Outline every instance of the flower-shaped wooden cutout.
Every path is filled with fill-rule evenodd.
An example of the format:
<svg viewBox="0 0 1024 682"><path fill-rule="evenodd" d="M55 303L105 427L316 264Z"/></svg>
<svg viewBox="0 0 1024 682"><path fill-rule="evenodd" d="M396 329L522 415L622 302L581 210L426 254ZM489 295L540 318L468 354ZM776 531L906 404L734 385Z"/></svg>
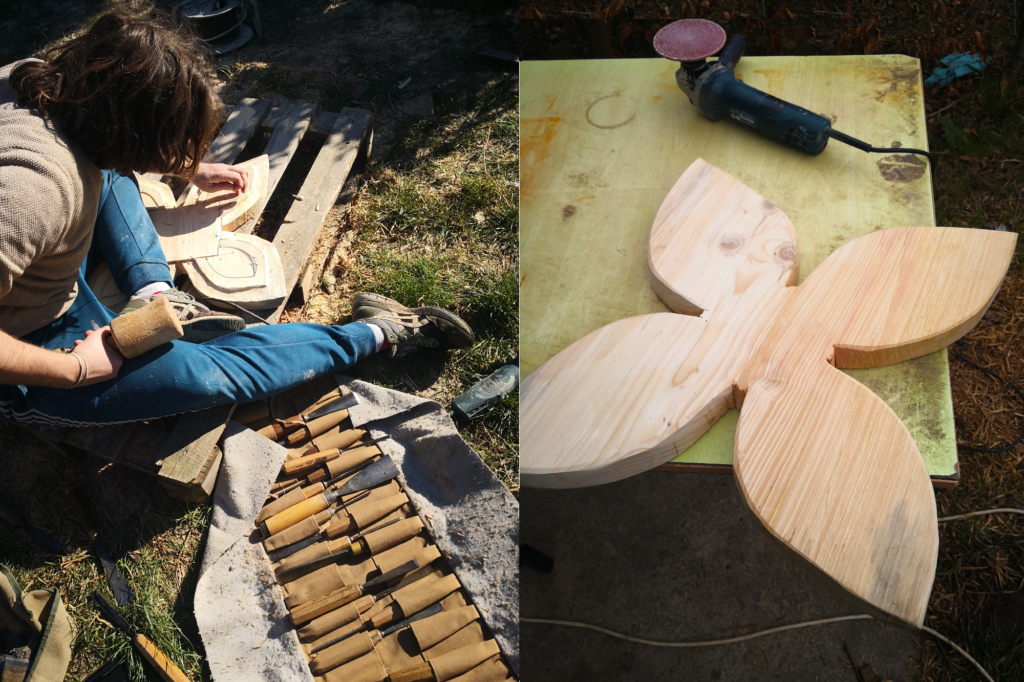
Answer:
<svg viewBox="0 0 1024 682"><path fill-rule="evenodd" d="M659 209L650 234L649 264L656 293L676 312L625 318L592 332L551 358L522 382L521 471L523 485L554 488L594 485L617 480L662 464L689 447L730 408L740 408L733 461L737 481L749 507L768 532L806 566L874 616L917 628L922 624L934 575L938 541L934 495L925 465L908 430L892 410L868 389L838 369L874 367L914 358L945 347L972 329L994 299L1013 255L1016 234L957 228L916 227L881 230L851 241L834 252L797 288L797 252L792 224L779 208L718 168L697 159L678 180Z"/></svg>

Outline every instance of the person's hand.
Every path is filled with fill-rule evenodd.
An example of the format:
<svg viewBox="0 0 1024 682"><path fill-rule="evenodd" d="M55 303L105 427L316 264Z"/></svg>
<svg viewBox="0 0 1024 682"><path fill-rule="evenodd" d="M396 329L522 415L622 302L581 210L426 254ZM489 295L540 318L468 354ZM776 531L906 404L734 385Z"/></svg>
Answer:
<svg viewBox="0 0 1024 682"><path fill-rule="evenodd" d="M200 163L196 174L192 181L194 185L204 192L210 193L228 190L233 190L236 196L247 189L246 182L246 174L243 168L219 163Z"/></svg>
<svg viewBox="0 0 1024 682"><path fill-rule="evenodd" d="M88 379L81 385L85 386L108 380L116 377L125 358L116 347L112 338L109 325L96 330L89 330L85 331L86 339L74 341L74 352L82 356L88 362Z"/></svg>

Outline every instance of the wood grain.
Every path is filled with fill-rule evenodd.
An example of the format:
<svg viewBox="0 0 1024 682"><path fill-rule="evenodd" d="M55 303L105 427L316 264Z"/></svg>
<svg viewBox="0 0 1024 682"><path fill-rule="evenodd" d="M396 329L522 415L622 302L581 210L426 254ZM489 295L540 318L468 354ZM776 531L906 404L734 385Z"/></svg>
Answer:
<svg viewBox="0 0 1024 682"><path fill-rule="evenodd" d="M217 255L221 231L220 210L197 204L192 206L150 210L149 214L159 238L161 247L168 263L173 263L210 256Z"/></svg>
<svg viewBox="0 0 1024 682"><path fill-rule="evenodd" d="M270 109L270 103L266 100L260 100L252 98L243 98L230 112L225 123L204 158L204 162L231 164L242 151L255 131Z"/></svg>
<svg viewBox="0 0 1024 682"><path fill-rule="evenodd" d="M651 234L652 272L668 293L702 316L652 315L622 320L598 329L555 356L528 377L522 385L522 481L525 486L570 487L608 482L654 467L691 444L731 407L741 408L734 453L737 479L750 507L774 537L857 600L893 622L921 626L937 553L934 499L927 472L909 432L893 411L868 389L834 367L875 367L939 350L972 329L996 295L1014 252L1016 234L954 228L915 227L880 230L838 248L800 287L791 286L796 265L786 217L750 189L698 159L667 196ZM692 250L704 253L696 260L687 259Z"/></svg>
<svg viewBox="0 0 1024 682"><path fill-rule="evenodd" d="M144 207L148 209L163 208L171 208L175 207L176 203L173 191L166 183L148 176L137 173L135 175L143 202Z"/></svg>
<svg viewBox="0 0 1024 682"><path fill-rule="evenodd" d="M192 185L183 196L180 206L201 205L209 209L215 209L220 211L221 230L232 232L252 217L257 203L267 194L269 175L269 160L266 154L235 165L247 175L247 187L245 193L235 194L233 190L223 190L215 192L205 192Z"/></svg>
<svg viewBox="0 0 1024 682"><path fill-rule="evenodd" d="M252 235L226 232L221 235L221 245L216 257L199 259L181 263L182 269L188 274L191 292L215 305L220 301L229 301L247 309L260 310L281 304L286 298L283 273L280 257L272 243Z"/></svg>
<svg viewBox="0 0 1024 682"><path fill-rule="evenodd" d="M907 155L867 154L834 142L818 157L809 157L772 142L732 121L712 122L701 116L675 84L677 64L660 58L523 62L521 79L521 347L524 378L553 355L594 330L615 320L671 310L652 287L647 249L649 233L660 204L686 168L699 157L725 170L775 203L793 221L799 253L797 284L804 280L838 246L883 227L935 225L930 169ZM900 142L905 147L928 148L920 62L901 54L803 57L743 57L736 70L746 83L829 117L837 128L861 138ZM869 370L864 381L904 419L934 476L956 477L956 451L946 357L945 349L936 355ZM731 466L737 412L731 412L674 461ZM901 178L881 171L896 161L909 171Z"/></svg>

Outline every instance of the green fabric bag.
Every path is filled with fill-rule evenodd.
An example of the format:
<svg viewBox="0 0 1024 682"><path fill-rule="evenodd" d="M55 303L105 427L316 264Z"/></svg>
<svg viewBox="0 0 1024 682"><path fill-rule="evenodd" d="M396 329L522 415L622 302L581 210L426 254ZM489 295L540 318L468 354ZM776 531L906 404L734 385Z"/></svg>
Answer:
<svg viewBox="0 0 1024 682"><path fill-rule="evenodd" d="M71 659L71 648L74 632L71 620L63 604L58 588L40 589L23 593L10 571L0 564L0 656L12 651L26 647L31 651L30 662L24 682L60 682L64 677Z"/></svg>

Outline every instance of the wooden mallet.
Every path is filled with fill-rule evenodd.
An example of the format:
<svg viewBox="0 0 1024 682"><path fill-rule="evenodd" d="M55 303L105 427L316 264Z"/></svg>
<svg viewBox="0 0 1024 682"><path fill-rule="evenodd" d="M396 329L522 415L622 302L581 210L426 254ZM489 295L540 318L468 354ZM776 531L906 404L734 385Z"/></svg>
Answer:
<svg viewBox="0 0 1024 682"><path fill-rule="evenodd" d="M183 329L174 309L166 297L157 296L143 307L117 317L110 323L111 335L116 346L125 358L131 359L168 342L181 338L184 334Z"/></svg>

